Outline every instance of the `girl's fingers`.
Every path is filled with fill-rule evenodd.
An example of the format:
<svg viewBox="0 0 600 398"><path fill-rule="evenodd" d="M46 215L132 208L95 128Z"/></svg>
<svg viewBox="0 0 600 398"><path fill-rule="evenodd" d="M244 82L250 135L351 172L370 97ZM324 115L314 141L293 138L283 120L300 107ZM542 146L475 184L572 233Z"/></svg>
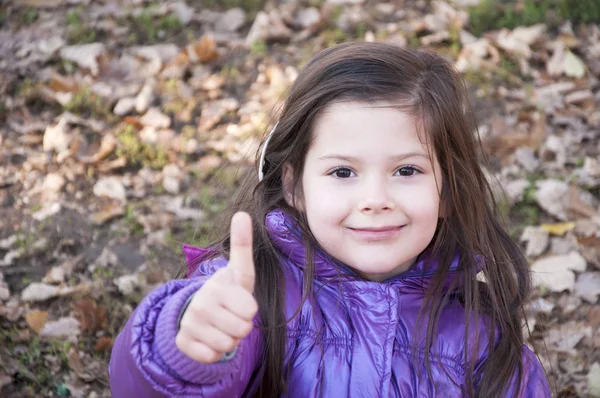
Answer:
<svg viewBox="0 0 600 398"><path fill-rule="evenodd" d="M178 334L176 341L178 348L190 358L201 363L210 364L218 361L222 357L223 353L217 351L211 348L203 343L191 340L187 340L184 342L180 342L180 337Z"/></svg>
<svg viewBox="0 0 600 398"><path fill-rule="evenodd" d="M243 319L223 308L223 311L215 311L210 321L212 325L221 331L234 338L239 339L246 337L251 332L253 325L251 321Z"/></svg>
<svg viewBox="0 0 600 398"><path fill-rule="evenodd" d="M222 354L231 351L236 348L239 342L237 338L233 337L212 325L203 325L202 327L188 333L188 335L192 341L202 343L211 349Z"/></svg>
<svg viewBox="0 0 600 398"><path fill-rule="evenodd" d="M236 316L247 321L251 321L258 311L258 305L253 295L244 288L240 286L233 286L226 292L228 293L222 295L219 300L219 304Z"/></svg>

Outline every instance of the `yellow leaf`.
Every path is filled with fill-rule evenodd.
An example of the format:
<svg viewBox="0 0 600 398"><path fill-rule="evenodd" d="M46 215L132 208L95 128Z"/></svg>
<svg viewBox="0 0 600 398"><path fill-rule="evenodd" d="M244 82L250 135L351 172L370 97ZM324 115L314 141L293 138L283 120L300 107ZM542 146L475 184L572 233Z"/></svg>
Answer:
<svg viewBox="0 0 600 398"><path fill-rule="evenodd" d="M581 78L585 75L586 66L582 60L570 51L567 51L564 63L564 71L566 75L570 77Z"/></svg>
<svg viewBox="0 0 600 398"><path fill-rule="evenodd" d="M26 321L29 326L35 333L39 334L43 328L46 322L48 314L46 311L33 311L26 314L25 317Z"/></svg>
<svg viewBox="0 0 600 398"><path fill-rule="evenodd" d="M548 224L542 224L541 226L544 230L548 231L551 235L562 236L567 232L573 230L575 227L575 222L564 222L566 223Z"/></svg>

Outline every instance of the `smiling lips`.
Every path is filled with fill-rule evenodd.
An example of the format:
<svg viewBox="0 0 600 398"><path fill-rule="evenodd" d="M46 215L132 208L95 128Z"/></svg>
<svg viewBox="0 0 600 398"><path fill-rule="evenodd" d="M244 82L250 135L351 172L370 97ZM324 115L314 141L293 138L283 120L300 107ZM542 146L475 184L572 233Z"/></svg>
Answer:
<svg viewBox="0 0 600 398"><path fill-rule="evenodd" d="M399 233L404 226L389 226L391 227L367 228L348 228L351 232L359 237L359 238L370 241L379 240L384 240L388 239L393 238Z"/></svg>

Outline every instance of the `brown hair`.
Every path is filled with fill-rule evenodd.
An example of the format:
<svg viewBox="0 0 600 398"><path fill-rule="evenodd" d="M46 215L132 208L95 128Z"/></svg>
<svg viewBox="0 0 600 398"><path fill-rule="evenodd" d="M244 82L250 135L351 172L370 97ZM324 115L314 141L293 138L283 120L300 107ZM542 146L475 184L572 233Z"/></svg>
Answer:
<svg viewBox="0 0 600 398"><path fill-rule="evenodd" d="M313 277L312 253L315 245L304 215L285 202L282 177L285 163L291 165L294 172L291 185L295 192L301 192L301 177L315 122L321 111L334 101L346 100L370 103L388 101L422 121L423 132L440 164L443 178L441 196L445 214L430 245L439 260L439 265L429 285L423 305L421 319L427 319L425 330L426 353L430 351L441 311L450 298L458 297L465 308L466 384L462 390L470 396L500 397L513 378L520 380L522 375L521 352L523 341L522 328L522 308L530 290L530 278L528 265L519 247L509 236L500 223L491 189L480 167L478 155L481 145L476 134L476 126L461 77L449 63L434 53L403 49L391 44L358 42L338 45L320 52L304 68L291 88L266 153L263 181L259 181L254 170L244 181L231 211L248 211L254 220L254 257L257 270L255 291L265 338L265 364L261 372L257 397L276 397L285 390L286 371L283 367L286 339L286 321L283 309L285 295L279 257L266 232L265 217L273 208L281 208L296 218L303 234L307 255L305 286L310 290ZM444 287L453 257L460 252L460 278L448 289ZM481 343L487 346L489 354L483 368L474 374ZM230 236L226 232L217 245L221 254L228 255ZM479 338L479 321L486 318L487 331L483 339ZM478 282L476 276L482 266L486 283ZM431 377L430 360L427 353L425 359L426 369ZM475 332L476 338L468 341L469 332Z"/></svg>

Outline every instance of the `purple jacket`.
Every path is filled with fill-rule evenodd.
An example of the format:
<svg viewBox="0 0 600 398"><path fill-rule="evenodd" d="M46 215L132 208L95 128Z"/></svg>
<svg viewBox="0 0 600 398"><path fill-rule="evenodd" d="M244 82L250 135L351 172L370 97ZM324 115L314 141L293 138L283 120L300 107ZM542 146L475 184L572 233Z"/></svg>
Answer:
<svg viewBox="0 0 600 398"><path fill-rule="evenodd" d="M464 382L464 310L458 302L451 302L442 312L434 345L438 356L431 356L432 376L430 380L421 363L412 361L409 346L424 295L424 289L433 270L425 267L430 263L421 259L408 271L382 283L366 281L356 277L342 265L335 264L322 253L317 253L315 259L315 296L303 304L300 313L289 322L287 329L288 340L285 361L289 366L286 397L402 397L461 396L460 388L450 381L450 377L460 384ZM209 365L198 363L181 353L175 345L178 318L188 297L198 290L215 270L226 265L226 260L222 258L207 261L194 268L193 261L203 250L187 246L185 250L191 272L188 279L171 281L153 291L141 302L116 340L109 367L111 391L116 398L143 397L241 397L254 388L256 371L262 363L263 337L256 327L240 344L234 357L230 360ZM285 311L289 320L302 302L304 248L293 220L281 211L273 211L267 217L267 224L272 240L281 253L287 293ZM532 352L524 345L522 351L524 371L520 395L516 395L514 382L507 397L551 397L543 370ZM484 346L478 354L478 367L486 360L486 350ZM317 337L317 330L321 331L320 342Z"/></svg>

